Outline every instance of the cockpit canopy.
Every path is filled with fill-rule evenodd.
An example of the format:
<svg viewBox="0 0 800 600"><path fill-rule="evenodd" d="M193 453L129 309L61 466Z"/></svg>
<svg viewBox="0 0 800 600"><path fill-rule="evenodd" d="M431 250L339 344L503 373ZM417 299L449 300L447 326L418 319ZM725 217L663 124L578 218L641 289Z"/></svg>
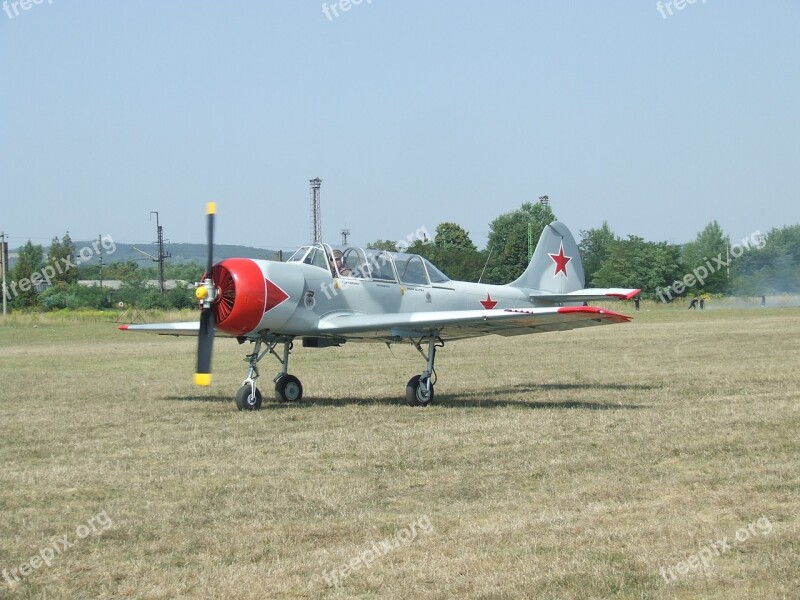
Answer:
<svg viewBox="0 0 800 600"><path fill-rule="evenodd" d="M328 270L334 277L355 278L375 281L396 282L411 285L434 285L447 283L450 279L429 261L420 255L350 247L343 250L334 250L328 244L314 243L316 244L300 247L286 262L300 262Z"/></svg>

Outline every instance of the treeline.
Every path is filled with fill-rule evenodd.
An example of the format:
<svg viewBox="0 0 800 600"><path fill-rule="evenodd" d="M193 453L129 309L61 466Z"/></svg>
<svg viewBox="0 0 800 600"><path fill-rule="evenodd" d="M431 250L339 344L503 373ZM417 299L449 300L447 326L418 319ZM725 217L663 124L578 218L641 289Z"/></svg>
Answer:
<svg viewBox="0 0 800 600"><path fill-rule="evenodd" d="M671 301L684 296L703 294L755 296L767 294L800 293L800 225L788 226L765 233L756 231L743 240L732 240L714 220L701 231L693 241L683 245L649 241L637 236L619 237L604 222L600 227L580 232L579 245L588 287L617 287L642 288L643 297ZM156 266L142 267L134 261L108 263L100 267L98 257L83 247L78 254L68 233L61 238L55 237L47 251L29 241L21 249L8 286L8 299L12 308L50 310L65 308L101 308L115 306L120 302L140 308L188 308L196 305L193 283L200 280L205 267L194 263L165 263L165 278L179 281L177 287L163 293L146 282L159 278ZM526 269L531 243L535 245L545 226L557 218L549 205L526 202L517 210L500 215L492 221L486 249L478 250L463 227L453 222L440 223L432 240L398 241L376 240L369 247L410 252L426 256L452 279L502 284L516 279ZM101 274L104 281L121 280L119 290L99 285ZM86 287L77 284L79 280L99 281L97 285Z"/></svg>
<svg viewBox="0 0 800 600"><path fill-rule="evenodd" d="M99 245L96 252L77 252L68 232L61 239L54 237L46 253L41 245L36 245L29 241L20 249L18 259L7 283L7 300L12 309L37 310L47 310L89 308L100 309L123 304L145 309L189 308L196 305L192 283L199 280L205 270L202 266L190 263L166 264L165 279L180 280L176 287L161 293L159 289L147 284L148 280L158 279L158 270L153 267L142 268L134 261L108 263L101 266L97 260ZM118 290L99 285L101 276L104 281L118 280L122 283ZM79 280L97 281L97 285L91 286L78 285Z"/></svg>
<svg viewBox="0 0 800 600"><path fill-rule="evenodd" d="M756 231L743 240L732 240L714 220L702 230L693 241L683 245L649 241L637 236L619 237L604 222L600 227L579 232L579 245L588 287L622 287L643 289L642 297L670 301L684 296L703 294L748 296L800 292L800 225L788 226L765 233ZM524 203L519 209L499 216L492 221L486 249L478 250L466 231L456 223L448 222L438 225L433 241L416 241L407 251L424 255L453 279L503 284L520 276L528 264L529 240L535 245L544 227L557 218L550 207L537 203ZM395 250L397 245L389 241L377 240L370 247Z"/></svg>

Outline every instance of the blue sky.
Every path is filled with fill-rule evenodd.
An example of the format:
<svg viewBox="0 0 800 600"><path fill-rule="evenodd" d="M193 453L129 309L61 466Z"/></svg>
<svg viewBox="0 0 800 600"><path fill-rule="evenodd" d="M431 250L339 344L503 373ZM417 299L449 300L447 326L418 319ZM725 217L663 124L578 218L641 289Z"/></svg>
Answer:
<svg viewBox="0 0 800 600"><path fill-rule="evenodd" d="M323 237L337 243L343 226L351 230L351 244L402 238L424 226L431 231L443 220L460 223L482 247L492 218L547 193L557 216L577 233L607 221L618 235L638 234L650 240L689 241L713 218L735 239L800 221L800 4L796 1L699 0L663 17L654 1L567 2L367 0L329 19L318 1L189 2L46 0L0 13L0 224L14 247L30 239L43 244L68 229L76 240L109 233L118 242L149 242L156 236L148 212L159 210L166 237L174 243L204 240L204 202L218 202L218 242L289 248L306 242L310 235L308 179L321 176Z"/></svg>

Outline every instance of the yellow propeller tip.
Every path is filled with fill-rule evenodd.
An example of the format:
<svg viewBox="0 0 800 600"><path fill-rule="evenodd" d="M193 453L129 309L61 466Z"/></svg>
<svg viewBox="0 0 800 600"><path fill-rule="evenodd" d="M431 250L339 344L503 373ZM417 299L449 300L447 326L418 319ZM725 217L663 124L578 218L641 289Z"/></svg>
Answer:
<svg viewBox="0 0 800 600"><path fill-rule="evenodd" d="M208 202L206 206L206 213L207 215L211 215L216 214L216 203L214 202Z"/></svg>
<svg viewBox="0 0 800 600"><path fill-rule="evenodd" d="M211 374L199 373L195 373L194 378L194 383L199 386L208 386L211 384L212 376Z"/></svg>

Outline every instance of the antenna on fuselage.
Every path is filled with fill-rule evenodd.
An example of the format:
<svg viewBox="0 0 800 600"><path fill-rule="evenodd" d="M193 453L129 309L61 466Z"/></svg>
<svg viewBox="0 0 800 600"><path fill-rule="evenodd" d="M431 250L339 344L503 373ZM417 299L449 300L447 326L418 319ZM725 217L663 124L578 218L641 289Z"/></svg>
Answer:
<svg viewBox="0 0 800 600"><path fill-rule="evenodd" d="M480 276L477 283L480 283L487 267L493 251L493 247L490 247L490 250L487 259Z"/></svg>

